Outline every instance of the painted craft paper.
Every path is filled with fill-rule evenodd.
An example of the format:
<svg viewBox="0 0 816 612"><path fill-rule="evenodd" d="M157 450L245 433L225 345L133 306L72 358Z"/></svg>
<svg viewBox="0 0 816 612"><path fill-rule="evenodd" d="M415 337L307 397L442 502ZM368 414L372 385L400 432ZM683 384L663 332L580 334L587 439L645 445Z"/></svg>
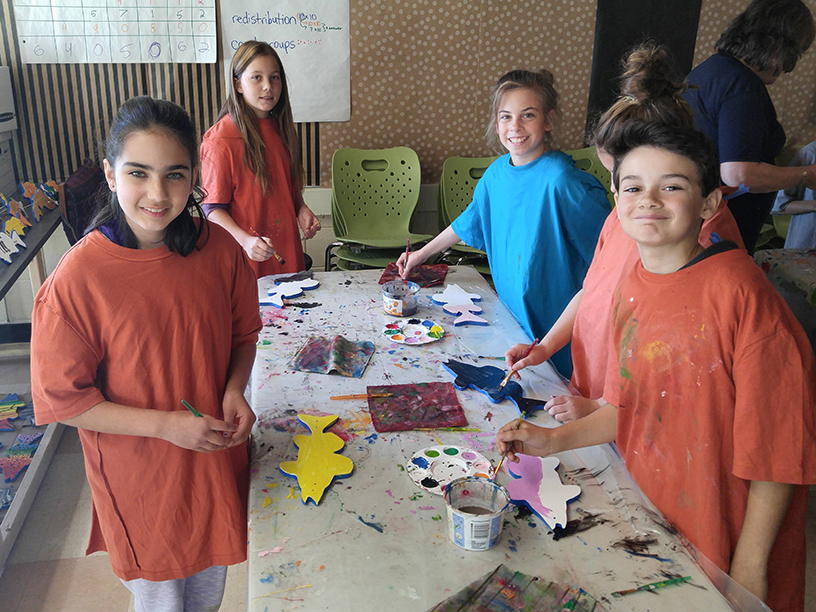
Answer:
<svg viewBox="0 0 816 612"><path fill-rule="evenodd" d="M491 479L496 471L488 459L476 451L469 448L449 445L442 445L425 448L414 453L406 466L406 471L413 482L421 488L431 493L442 495L445 486L458 478L469 476L479 476Z"/></svg>
<svg viewBox="0 0 816 612"><path fill-rule="evenodd" d="M273 286L265 292L261 288L259 291L259 305L264 306L272 306L280 308L284 307L283 299L291 299L303 295L304 290L311 290L318 287L319 281L312 279L304 279L300 280L280 283Z"/></svg>
<svg viewBox="0 0 816 612"><path fill-rule="evenodd" d="M334 434L324 431L338 420L338 415L316 416L302 414L297 417L310 431L311 435L296 435L293 439L298 451L297 461L280 463L279 469L286 475L296 477L301 488L301 495L304 505L310 500L316 505L319 503L325 490L335 478L344 478L349 476L354 468L353 462L347 457L336 454L345 446L343 440Z"/></svg>
<svg viewBox="0 0 816 612"><path fill-rule="evenodd" d="M295 370L316 373L328 374L333 370L344 376L357 378L361 378L369 361L375 350L374 344L368 341L350 341L339 335L331 339L324 337L311 336L307 341L298 351L289 363Z"/></svg>
<svg viewBox="0 0 816 612"><path fill-rule="evenodd" d="M496 569L470 584L459 592L433 607L427 612L505 612L511 610L522 610L526 612L561 612L568 610L575 612L605 612L605 608L583 589L552 582L547 579L528 575L510 570L500 564Z"/></svg>
<svg viewBox="0 0 816 612"><path fill-rule="evenodd" d="M436 264L434 265L422 265L414 267L410 272L408 278L403 280L410 281L416 283L421 287L429 287L439 285L443 283L447 273L448 268L447 264ZM381 285L394 280L401 279L396 263L390 261L387 265L381 277L378 282Z"/></svg>
<svg viewBox="0 0 816 612"><path fill-rule="evenodd" d="M461 305L446 305L442 307L445 313L453 315L460 315L454 321L454 327L465 325L479 325L483 326L490 325L488 321L475 315L483 313L483 311L480 307L473 304Z"/></svg>
<svg viewBox="0 0 816 612"><path fill-rule="evenodd" d="M445 333L444 329L439 325L429 320L413 319L401 319L388 324L383 328L382 333L393 342L404 344L426 344L440 339L444 337Z"/></svg>
<svg viewBox="0 0 816 612"><path fill-rule="evenodd" d="M551 530L558 526L565 528L567 522L567 504L580 497L581 489L578 485L563 485L557 471L560 461L557 457L551 456L542 458L518 454L519 463L504 462L504 467L513 479L506 487L513 503L526 506L546 523Z"/></svg>
<svg viewBox="0 0 816 612"><path fill-rule="evenodd" d="M400 385L372 386L367 387L368 396L368 405L374 427L377 432L405 431L417 428L463 427L467 425L467 419L456 395L454 387L451 383L432 382ZM388 397L374 397L374 395L392 394Z"/></svg>
<svg viewBox="0 0 816 612"><path fill-rule="evenodd" d="M481 301L482 297L478 294L468 293L455 284L446 285L445 291L431 296L433 302L440 305L449 304L467 304L472 302Z"/></svg>

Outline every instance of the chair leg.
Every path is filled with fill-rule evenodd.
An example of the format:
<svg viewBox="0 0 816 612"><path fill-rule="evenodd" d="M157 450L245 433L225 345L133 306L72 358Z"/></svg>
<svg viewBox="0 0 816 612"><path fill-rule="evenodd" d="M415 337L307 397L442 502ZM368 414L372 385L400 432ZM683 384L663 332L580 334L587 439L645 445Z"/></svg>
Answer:
<svg viewBox="0 0 816 612"><path fill-rule="evenodd" d="M325 253L325 262L324 269L326 272L331 271L331 261L333 256L332 251L334 248L342 246L344 244L341 242L331 242L327 247Z"/></svg>

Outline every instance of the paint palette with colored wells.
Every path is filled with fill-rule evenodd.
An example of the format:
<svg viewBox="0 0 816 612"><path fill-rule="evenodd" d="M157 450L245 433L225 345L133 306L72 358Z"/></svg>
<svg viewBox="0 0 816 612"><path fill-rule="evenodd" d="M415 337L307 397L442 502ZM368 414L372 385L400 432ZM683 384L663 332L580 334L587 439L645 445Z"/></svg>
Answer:
<svg viewBox="0 0 816 612"><path fill-rule="evenodd" d="M444 337L445 333L444 329L439 325L432 321L413 318L399 320L389 324L383 328L382 333L392 341L397 343L418 345L433 342Z"/></svg>
<svg viewBox="0 0 816 612"><path fill-rule="evenodd" d="M470 476L479 476L492 479L495 471L489 460L479 453L471 449L457 446L441 445L426 448L416 452L411 458L406 467L409 476L416 485L427 491L442 496L444 488L450 483L458 478Z"/></svg>

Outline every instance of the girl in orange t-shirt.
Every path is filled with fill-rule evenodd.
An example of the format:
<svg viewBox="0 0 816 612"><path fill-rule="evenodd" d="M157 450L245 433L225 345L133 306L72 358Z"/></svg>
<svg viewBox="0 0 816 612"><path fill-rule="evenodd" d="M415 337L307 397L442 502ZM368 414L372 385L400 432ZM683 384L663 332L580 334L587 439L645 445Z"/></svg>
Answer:
<svg viewBox="0 0 816 612"><path fill-rule="evenodd" d="M94 507L87 553L107 551L113 571L136 597L136 610L218 609L223 593L227 566L246 560L248 460L247 442L255 417L243 395L252 368L260 323L256 280L242 252L226 231L192 215L197 209L198 144L194 125L184 110L170 102L140 96L124 102L112 124L103 167L112 196L92 222L93 228L67 252L37 295L32 315L31 365L33 405L38 425L58 421L78 428ZM195 410L183 407L186 399Z"/></svg>
<svg viewBox="0 0 816 612"><path fill-rule="evenodd" d="M304 171L299 158L298 141L293 121L284 68L275 50L266 42L248 41L239 47L232 59L230 70L232 77L228 99L220 112L217 123L204 135L201 149L203 186L207 192L203 208L210 220L226 229L244 249L257 276L300 271L306 268L298 226L306 239L312 238L320 228L320 222L304 202L302 196Z"/></svg>

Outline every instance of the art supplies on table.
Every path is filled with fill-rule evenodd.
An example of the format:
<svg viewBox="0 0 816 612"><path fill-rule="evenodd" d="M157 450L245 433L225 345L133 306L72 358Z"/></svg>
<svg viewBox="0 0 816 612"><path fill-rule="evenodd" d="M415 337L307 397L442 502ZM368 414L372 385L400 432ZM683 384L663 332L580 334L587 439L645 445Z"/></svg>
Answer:
<svg viewBox="0 0 816 612"><path fill-rule="evenodd" d="M338 415L318 416L299 414L297 419L311 431L310 435L297 435L292 439L298 450L297 461L284 462L279 465L279 469L287 476L296 477L301 490L301 497L304 504L311 500L315 505L319 503L325 491L335 478L346 478L353 472L354 466L352 460L345 456L337 454L346 445L339 436L325 430L337 421Z"/></svg>
<svg viewBox="0 0 816 612"><path fill-rule="evenodd" d="M383 328L382 333L393 342L404 344L414 345L425 344L436 341L444 337L445 333L444 329L439 325L430 320L414 319L403 319L388 324Z"/></svg>
<svg viewBox="0 0 816 612"><path fill-rule="evenodd" d="M651 592L669 586L681 584L689 581L693 578L690 576L684 576L651 583L620 591L616 591L612 593L612 597L620 597L639 592Z"/></svg>
<svg viewBox="0 0 816 612"><path fill-rule="evenodd" d="M496 569L473 582L459 592L433 607L427 612L504 612L508 610L523 610L527 612L562 612L566 610L574 612L605 612L605 608L583 589L553 582L543 578L512 571L500 564Z"/></svg>
<svg viewBox="0 0 816 612"><path fill-rule="evenodd" d="M486 457L472 449L455 445L437 445L422 449L414 453L406 465L407 474L417 486L431 493L442 495L444 488L456 479L471 476L477 476L490 479L495 473L492 465Z"/></svg>
<svg viewBox="0 0 816 612"><path fill-rule="evenodd" d="M451 284L446 286L443 292L435 294L430 297L435 304L442 305L449 304L454 305L467 304L479 301L482 299L480 294L470 293L462 289L456 284Z"/></svg>
<svg viewBox="0 0 816 612"><path fill-rule="evenodd" d="M399 279L386 283L382 286L383 306L385 313L394 316L402 317L413 316L418 310L418 295L421 287L416 283L404 281Z"/></svg>
<svg viewBox="0 0 816 612"><path fill-rule="evenodd" d="M357 394L334 396L332 396L328 399L333 400L359 400L364 399L366 400L373 397L391 397L392 393L371 394L367 393L365 394Z"/></svg>
<svg viewBox="0 0 816 612"><path fill-rule="evenodd" d="M455 327L466 325L479 325L484 326L489 325L488 321L475 315L481 314L483 311L480 307L472 304L462 305L451 305L447 304L442 308L445 313L458 316L453 323Z"/></svg>
<svg viewBox="0 0 816 612"><path fill-rule="evenodd" d="M567 523L567 504L577 499L581 493L581 488L576 485L563 485L557 470L560 460L556 457L535 457L517 453L519 463L506 463L505 468L513 478L506 486L512 502L517 505L524 505L545 522L550 529L554 530L557 526L564 528Z"/></svg>
<svg viewBox="0 0 816 612"><path fill-rule="evenodd" d="M459 547L469 551L484 551L494 547L500 540L505 514L511 505L509 495L504 487L490 479L476 476L456 479L444 488L443 497L446 504L450 540Z"/></svg>
<svg viewBox="0 0 816 612"><path fill-rule="evenodd" d="M449 360L442 363L443 367L455 377L453 383L457 389L473 388L486 394L495 404L509 398L520 410L528 415L536 411L543 409L548 400L522 397L523 390L519 383L511 380L507 385L501 388L500 383L505 374L503 370L494 366L476 366L453 360Z"/></svg>
<svg viewBox="0 0 816 612"><path fill-rule="evenodd" d="M420 428L446 428L463 427L467 425L467 419L456 395L454 386L450 383L433 382L380 386L368 386L368 406L376 432L404 431Z"/></svg>
<svg viewBox="0 0 816 612"><path fill-rule="evenodd" d="M374 344L368 341L350 341L339 335L331 339L321 336L311 336L292 358L289 363L293 369L306 372L328 374L333 370L338 372L341 376L361 378L369 361L375 350Z"/></svg>
<svg viewBox="0 0 816 612"><path fill-rule="evenodd" d="M412 268L406 280L416 283L421 287L429 287L439 285L443 283L448 270L447 264L435 264L433 265L420 265ZM378 282L381 285L401 278L396 263L390 261L387 265Z"/></svg>
<svg viewBox="0 0 816 612"><path fill-rule="evenodd" d="M319 281L309 278L305 279L285 282L275 284L267 290L262 289L259 284L259 305L264 306L270 305L279 308L285 307L283 300L298 297L304 294L304 290L311 290L319 287Z"/></svg>

